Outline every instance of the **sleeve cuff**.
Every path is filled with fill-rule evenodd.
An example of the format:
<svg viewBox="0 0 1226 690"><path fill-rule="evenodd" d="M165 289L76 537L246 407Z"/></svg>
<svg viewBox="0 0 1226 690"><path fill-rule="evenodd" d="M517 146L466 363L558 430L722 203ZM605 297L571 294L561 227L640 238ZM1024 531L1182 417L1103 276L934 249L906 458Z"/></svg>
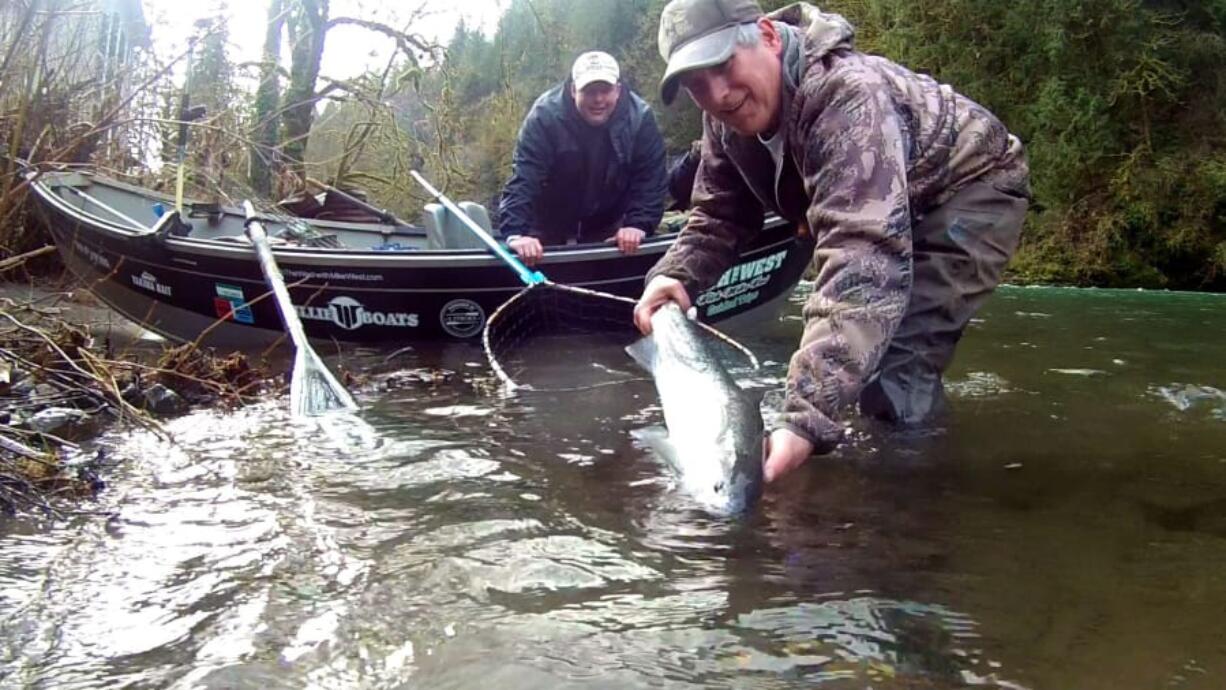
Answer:
<svg viewBox="0 0 1226 690"><path fill-rule="evenodd" d="M813 445L813 455L823 455L832 452L842 441L845 433L842 426L822 416L820 424L813 424L814 420L804 420L809 423L800 422L788 418L796 415L786 415L776 424L776 428L786 429L807 440Z"/></svg>

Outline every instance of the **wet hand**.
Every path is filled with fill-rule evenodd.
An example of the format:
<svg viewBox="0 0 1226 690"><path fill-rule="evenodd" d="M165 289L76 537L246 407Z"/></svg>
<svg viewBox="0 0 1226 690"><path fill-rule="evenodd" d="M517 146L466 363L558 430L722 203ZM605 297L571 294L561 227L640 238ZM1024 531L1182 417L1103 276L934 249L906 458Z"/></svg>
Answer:
<svg viewBox="0 0 1226 690"><path fill-rule="evenodd" d="M543 256L543 248L539 240L533 237L525 236L519 236L511 240L507 245L518 255L519 259L527 265L533 267L540 261Z"/></svg>
<svg viewBox="0 0 1226 690"><path fill-rule="evenodd" d="M646 235L645 231L632 227L624 227L619 229L612 239L617 245L620 252L624 254L631 254L635 253Z"/></svg>
<svg viewBox="0 0 1226 690"><path fill-rule="evenodd" d="M661 307L669 301L677 302L683 312L688 312L691 306L689 295L679 280L666 276L657 276L649 282L634 309L634 323L644 335L649 335L651 331L651 316Z"/></svg>
<svg viewBox="0 0 1226 690"><path fill-rule="evenodd" d="M764 467L764 478L766 482L770 483L791 472L803 465L813 453L814 448L811 442L797 434L786 429L775 429L766 442L766 455Z"/></svg>

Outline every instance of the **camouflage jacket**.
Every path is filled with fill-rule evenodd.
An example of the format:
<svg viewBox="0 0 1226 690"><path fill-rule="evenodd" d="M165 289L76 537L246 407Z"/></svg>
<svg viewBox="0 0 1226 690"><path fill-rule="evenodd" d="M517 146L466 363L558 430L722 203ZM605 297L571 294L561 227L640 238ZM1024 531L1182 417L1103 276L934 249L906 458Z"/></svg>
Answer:
<svg viewBox="0 0 1226 690"><path fill-rule="evenodd" d="M986 182L1013 193L1028 195L1028 170L1021 145L990 112L948 87L885 59L858 52L852 48L853 29L845 19L800 2L770 15L784 36L781 130L786 158L779 174L768 150L756 137L742 137L709 116L704 116L703 153L693 191L694 211L679 238L647 277L664 274L680 279L692 296L715 283L736 260L741 244L762 228L764 212L772 210L812 234L820 269L814 289L803 310L806 324L800 346L791 360L781 425L812 441L820 452L830 450L843 437L838 412L855 401L876 368L906 310L911 291L913 224L971 181Z"/></svg>

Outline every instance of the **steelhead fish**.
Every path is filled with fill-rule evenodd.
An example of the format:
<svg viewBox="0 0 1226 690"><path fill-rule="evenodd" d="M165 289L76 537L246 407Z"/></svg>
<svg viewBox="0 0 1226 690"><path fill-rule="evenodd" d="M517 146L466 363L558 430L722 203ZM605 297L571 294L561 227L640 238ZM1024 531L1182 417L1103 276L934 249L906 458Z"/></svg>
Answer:
<svg viewBox="0 0 1226 690"><path fill-rule="evenodd" d="M736 513L748 509L760 495L763 482L764 425L757 399L741 389L719 360L711 336L704 334L698 325L686 317L676 303L669 302L652 315L652 333L626 348L627 353L641 366L652 374L661 402L668 434L664 439L640 433L679 473L681 486L700 502L720 513Z"/></svg>

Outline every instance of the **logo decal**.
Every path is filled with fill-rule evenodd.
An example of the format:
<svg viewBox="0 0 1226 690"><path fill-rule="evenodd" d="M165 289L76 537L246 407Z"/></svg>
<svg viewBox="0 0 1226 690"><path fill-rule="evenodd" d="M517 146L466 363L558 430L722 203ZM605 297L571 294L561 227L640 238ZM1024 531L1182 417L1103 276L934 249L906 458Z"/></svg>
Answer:
<svg viewBox="0 0 1226 690"><path fill-rule="evenodd" d="M250 307L246 305L246 300L241 287L215 283L216 296L213 301L218 318L232 318L235 322L247 324L254 324L255 320Z"/></svg>
<svg viewBox="0 0 1226 690"><path fill-rule="evenodd" d="M774 273L782 267L788 252L784 250L759 259L735 265L723 274L715 286L698 296L697 305L706 308L706 315L713 316L746 305L754 303L760 296L760 290L769 283Z"/></svg>
<svg viewBox="0 0 1226 690"><path fill-rule="evenodd" d="M440 322L445 332L456 338L466 338L474 336L481 331L485 323L485 313L481 306L475 302L467 299L454 299L447 303L440 312Z"/></svg>
<svg viewBox="0 0 1226 690"><path fill-rule="evenodd" d="M415 313L370 311L355 299L345 296L334 297L326 306L295 306L300 318L306 320L329 321L346 330L355 330L365 325L407 328L418 327L420 317Z"/></svg>
<svg viewBox="0 0 1226 690"><path fill-rule="evenodd" d="M172 288L159 282L156 276L145 270L140 276L131 276L131 280L133 284L146 290L164 296L172 296Z"/></svg>
<svg viewBox="0 0 1226 690"><path fill-rule="evenodd" d="M77 254L86 258L92 264L97 267L108 271L111 270L111 264L108 258L100 252L78 240L74 240L73 247Z"/></svg>

